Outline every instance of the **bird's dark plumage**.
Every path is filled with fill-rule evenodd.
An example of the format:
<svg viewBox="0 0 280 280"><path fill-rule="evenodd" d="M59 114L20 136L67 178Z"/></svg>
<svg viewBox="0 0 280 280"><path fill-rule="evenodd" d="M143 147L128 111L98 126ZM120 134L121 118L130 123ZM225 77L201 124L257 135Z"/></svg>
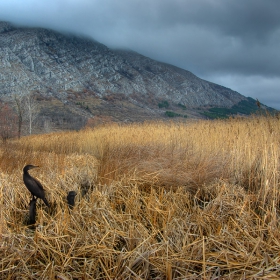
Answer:
<svg viewBox="0 0 280 280"><path fill-rule="evenodd" d="M48 207L49 207L49 204L45 197L45 193L43 187L39 181L31 176L28 172L28 170L38 167L39 166L27 165L23 168L23 179L24 183L29 191L31 192L32 196L37 198L41 198Z"/></svg>
<svg viewBox="0 0 280 280"><path fill-rule="evenodd" d="M72 209L74 207L75 203L75 196L78 194L74 191L69 191L68 195L67 196L68 206L69 204L70 209Z"/></svg>

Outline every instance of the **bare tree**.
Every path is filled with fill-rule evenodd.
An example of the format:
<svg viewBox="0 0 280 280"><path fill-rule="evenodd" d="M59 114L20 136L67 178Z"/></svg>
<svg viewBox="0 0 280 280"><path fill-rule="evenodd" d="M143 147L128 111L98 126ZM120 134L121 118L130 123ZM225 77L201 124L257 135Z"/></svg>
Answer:
<svg viewBox="0 0 280 280"><path fill-rule="evenodd" d="M43 127L45 132L48 133L52 131L52 122L50 117L43 116L42 119L43 124L42 127Z"/></svg>
<svg viewBox="0 0 280 280"><path fill-rule="evenodd" d="M18 117L18 138L20 138L21 137L23 124L24 122L28 123L28 131L30 135L32 132L32 127L35 120L38 115L39 110L38 109L38 103L33 93L23 93L21 94L13 94L11 98L11 100L13 103L16 112Z"/></svg>
<svg viewBox="0 0 280 280"><path fill-rule="evenodd" d="M18 117L18 138L22 137L21 136L22 131L23 117L23 96L25 95L21 94L13 94L12 96L12 100L14 104L15 109Z"/></svg>
<svg viewBox="0 0 280 280"><path fill-rule="evenodd" d="M17 117L14 111L6 104L4 104L0 103L0 135L2 139L3 142L6 142L7 139L14 137L16 137L17 133Z"/></svg>
<svg viewBox="0 0 280 280"><path fill-rule="evenodd" d="M29 134L33 133L32 132L32 127L34 122L38 115L39 111L38 103L33 93L29 93L24 96L24 115L26 116L28 123L29 130Z"/></svg>

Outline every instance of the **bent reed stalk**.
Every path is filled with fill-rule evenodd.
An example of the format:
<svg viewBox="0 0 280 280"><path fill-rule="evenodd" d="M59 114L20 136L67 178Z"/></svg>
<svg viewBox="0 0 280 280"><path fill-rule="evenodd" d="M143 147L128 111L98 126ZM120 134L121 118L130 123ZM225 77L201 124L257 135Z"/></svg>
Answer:
<svg viewBox="0 0 280 280"><path fill-rule="evenodd" d="M0 147L0 231L1 279L35 279L230 279L275 279L279 278L279 173L280 121L275 117L260 117L210 121L188 121L184 123L173 123L155 122L139 124L102 126L77 132L64 132L30 136L8 142ZM30 196L23 184L21 177L22 167L27 164L39 165L41 170L34 170L32 174L40 180L46 191L47 198L51 206L49 210L39 203L37 209L36 229L31 229L25 224ZM69 211L66 199L67 193L72 190L77 192L75 207Z"/></svg>

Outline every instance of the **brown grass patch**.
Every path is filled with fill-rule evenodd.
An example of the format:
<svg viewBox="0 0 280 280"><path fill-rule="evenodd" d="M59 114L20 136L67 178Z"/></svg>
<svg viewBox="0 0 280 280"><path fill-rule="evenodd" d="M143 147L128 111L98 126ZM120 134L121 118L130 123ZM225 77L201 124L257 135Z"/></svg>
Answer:
<svg viewBox="0 0 280 280"><path fill-rule="evenodd" d="M280 278L279 267L279 168L280 124L276 117L254 117L245 119L240 118L223 121L202 121L185 123L151 123L127 125L112 125L76 132L67 132L27 137L6 143L0 147L0 257L0 279L276 279ZM30 196L22 181L22 167L29 163L41 166L41 168L30 172L44 184L51 208L47 209L42 202L38 203L36 228L31 230L26 224ZM75 208L71 212L66 205L66 193L71 190L78 191Z"/></svg>

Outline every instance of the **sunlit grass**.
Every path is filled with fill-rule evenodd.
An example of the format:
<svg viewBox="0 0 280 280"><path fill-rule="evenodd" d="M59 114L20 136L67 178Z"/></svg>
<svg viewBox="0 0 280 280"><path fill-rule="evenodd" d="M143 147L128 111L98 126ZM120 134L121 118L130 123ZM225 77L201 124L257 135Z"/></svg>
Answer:
<svg viewBox="0 0 280 280"><path fill-rule="evenodd" d="M32 136L8 142L0 147L0 193L1 221L0 226L1 254L0 278L7 279L25 278L60 279L212 279L268 278L275 279L279 278L279 172L280 122L276 117L253 117L211 121L190 121L186 123L166 123L162 122L125 125L114 124L76 132L65 132ZM31 230L26 225L30 196L22 181L22 169L25 164L38 165L42 168L30 172L44 184L51 209L39 203L36 230ZM78 192L74 209L70 212L67 207L66 196L71 189Z"/></svg>

